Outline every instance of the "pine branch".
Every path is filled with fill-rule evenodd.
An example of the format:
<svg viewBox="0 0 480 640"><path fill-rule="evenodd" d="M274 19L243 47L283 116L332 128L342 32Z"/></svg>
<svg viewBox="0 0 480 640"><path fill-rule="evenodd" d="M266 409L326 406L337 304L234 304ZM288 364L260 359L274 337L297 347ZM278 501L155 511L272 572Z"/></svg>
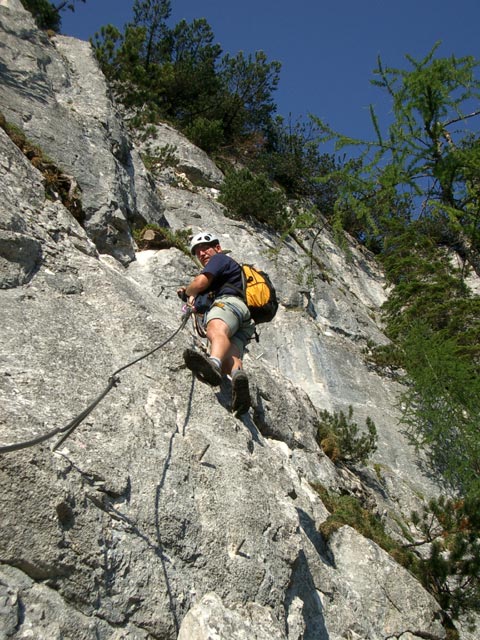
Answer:
<svg viewBox="0 0 480 640"><path fill-rule="evenodd" d="M449 126L452 124L480 115L480 110L477 110L467 115L461 116L457 118L449 120L442 125L445 127Z"/></svg>

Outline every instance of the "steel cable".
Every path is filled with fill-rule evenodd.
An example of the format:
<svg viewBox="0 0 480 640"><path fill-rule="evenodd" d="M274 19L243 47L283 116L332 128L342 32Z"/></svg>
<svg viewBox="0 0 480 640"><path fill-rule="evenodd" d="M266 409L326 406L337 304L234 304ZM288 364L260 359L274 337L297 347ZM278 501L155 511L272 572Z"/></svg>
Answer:
<svg viewBox="0 0 480 640"><path fill-rule="evenodd" d="M52 448L52 452L56 450L73 432L110 391L114 387L120 382L118 374L144 359L150 356L163 347L175 337L185 326L192 312L192 308L186 307L184 311L184 315L178 328L164 341L153 349L123 366L119 368L109 377L107 386L87 408L74 418L65 426L56 428L38 437L25 441L9 445L0 446L0 454L19 450L33 446L51 438L60 433L64 434Z"/></svg>

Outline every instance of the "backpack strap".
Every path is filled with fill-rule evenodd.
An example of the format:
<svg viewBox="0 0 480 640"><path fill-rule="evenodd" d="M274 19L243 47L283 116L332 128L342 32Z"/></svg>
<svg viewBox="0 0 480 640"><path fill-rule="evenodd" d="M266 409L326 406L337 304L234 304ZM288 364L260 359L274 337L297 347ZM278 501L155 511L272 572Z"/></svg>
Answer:
<svg viewBox="0 0 480 640"><path fill-rule="evenodd" d="M232 259L239 267L241 272L242 288L241 289L228 282L222 285L222 286L217 293L216 297L222 296L222 290L224 287L228 287L233 290L237 292L238 294L246 304L246 279L244 271L242 265L236 261Z"/></svg>

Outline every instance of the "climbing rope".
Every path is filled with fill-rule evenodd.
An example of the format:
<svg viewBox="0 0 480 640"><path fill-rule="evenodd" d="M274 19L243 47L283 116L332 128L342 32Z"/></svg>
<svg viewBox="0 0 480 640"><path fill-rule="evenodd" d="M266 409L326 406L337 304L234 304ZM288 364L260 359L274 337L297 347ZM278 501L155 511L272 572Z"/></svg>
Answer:
<svg viewBox="0 0 480 640"><path fill-rule="evenodd" d="M191 307L185 306L183 309L184 314L181 322L178 328L163 342L148 352L116 370L109 378L107 386L97 398L83 411L65 426L56 428L42 435L27 441L20 442L15 444L0 446L0 454L15 451L33 446L53 437L60 433L64 434L52 448L52 452L56 450L73 432L110 391L113 388L120 382L118 375L123 371L153 354L172 340L185 326L192 312Z"/></svg>

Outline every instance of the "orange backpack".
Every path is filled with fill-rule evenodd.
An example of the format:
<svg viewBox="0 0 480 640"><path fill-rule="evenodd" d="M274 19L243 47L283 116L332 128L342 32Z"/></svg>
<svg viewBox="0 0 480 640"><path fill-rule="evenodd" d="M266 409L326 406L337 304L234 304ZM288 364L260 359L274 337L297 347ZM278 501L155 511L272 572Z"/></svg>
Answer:
<svg viewBox="0 0 480 640"><path fill-rule="evenodd" d="M243 285L243 292L245 301L250 311L251 316L256 324L268 322L274 318L278 308L278 303L275 289L267 273L257 269L253 265L247 264L241 264Z"/></svg>

